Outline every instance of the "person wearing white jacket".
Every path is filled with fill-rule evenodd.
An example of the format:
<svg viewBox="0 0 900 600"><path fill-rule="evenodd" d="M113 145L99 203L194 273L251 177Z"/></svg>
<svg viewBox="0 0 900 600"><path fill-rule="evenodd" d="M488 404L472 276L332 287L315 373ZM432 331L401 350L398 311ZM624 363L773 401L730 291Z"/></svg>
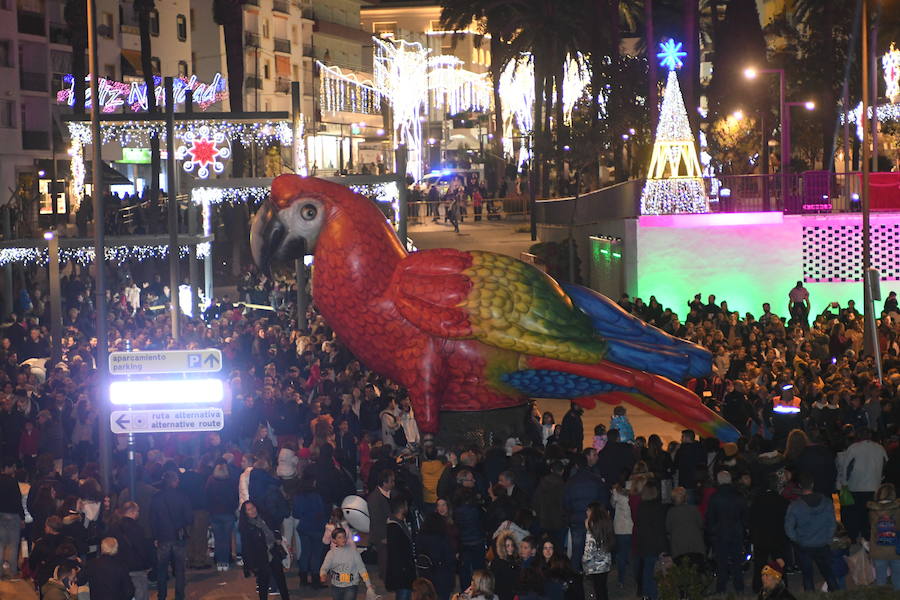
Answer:
<svg viewBox="0 0 900 600"><path fill-rule="evenodd" d="M867 540L870 536L870 527L866 505L874 499L874 494L882 482L883 469L887 461L887 455L883 446L871 440L871 430L865 427L857 429L858 440L850 446L837 461L839 484L841 479L845 481L854 498L854 505L845 506L843 512L846 518L844 523L851 540L856 540L860 535Z"/></svg>
<svg viewBox="0 0 900 600"><path fill-rule="evenodd" d="M628 491L618 484L613 487L611 498L612 507L614 512L613 528L616 539L615 556L618 582L620 586L624 586L631 549L632 542L633 524Z"/></svg>

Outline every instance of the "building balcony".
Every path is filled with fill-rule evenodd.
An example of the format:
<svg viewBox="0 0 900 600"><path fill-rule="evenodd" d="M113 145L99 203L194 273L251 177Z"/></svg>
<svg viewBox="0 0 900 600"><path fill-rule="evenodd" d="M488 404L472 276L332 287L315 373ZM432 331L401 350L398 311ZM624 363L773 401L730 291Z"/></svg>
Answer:
<svg viewBox="0 0 900 600"><path fill-rule="evenodd" d="M20 73L20 86L22 90L38 92L47 92L47 73L37 73L22 71Z"/></svg>
<svg viewBox="0 0 900 600"><path fill-rule="evenodd" d="M302 47L303 56L308 57L315 58L315 53L313 44L303 44Z"/></svg>
<svg viewBox="0 0 900 600"><path fill-rule="evenodd" d="M279 38L275 37L274 40L274 51L277 52L289 54L291 53L291 42L289 39Z"/></svg>
<svg viewBox="0 0 900 600"><path fill-rule="evenodd" d="M245 32L245 46L253 48L260 48L260 37L258 33L250 32Z"/></svg>
<svg viewBox="0 0 900 600"><path fill-rule="evenodd" d="M37 131L23 130L22 135L22 146L23 150L49 150L50 135L48 131Z"/></svg>
<svg viewBox="0 0 900 600"><path fill-rule="evenodd" d="M281 93L286 94L290 93L291 89L291 83L290 79L283 77L278 77L276 80L276 85L275 87L276 93Z"/></svg>
<svg viewBox="0 0 900 600"><path fill-rule="evenodd" d="M18 33L40 36L46 35L45 28L45 16L41 13L25 11L20 10L18 13Z"/></svg>
<svg viewBox="0 0 900 600"><path fill-rule="evenodd" d="M97 35L104 38L109 39L113 39L114 35L112 27L105 25L97 25Z"/></svg>
<svg viewBox="0 0 900 600"><path fill-rule="evenodd" d="M273 12L285 14L290 14L289 7L289 2L286 0L273 0Z"/></svg>
<svg viewBox="0 0 900 600"><path fill-rule="evenodd" d="M245 81L245 87L248 89L262 89L263 85L262 84L262 78L255 76L248 76Z"/></svg>

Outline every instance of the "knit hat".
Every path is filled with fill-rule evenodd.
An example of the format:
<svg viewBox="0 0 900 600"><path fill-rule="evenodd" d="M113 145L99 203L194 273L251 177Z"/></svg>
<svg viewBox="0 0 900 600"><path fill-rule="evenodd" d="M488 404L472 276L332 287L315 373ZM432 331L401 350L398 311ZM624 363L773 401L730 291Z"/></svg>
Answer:
<svg viewBox="0 0 900 600"><path fill-rule="evenodd" d="M738 447L736 443L730 442L729 443L725 443L722 447L724 453L726 457L734 457L738 452Z"/></svg>
<svg viewBox="0 0 900 600"><path fill-rule="evenodd" d="M761 571L761 575L768 575L780 581L784 575L784 562L780 559L775 561L771 561L764 566Z"/></svg>

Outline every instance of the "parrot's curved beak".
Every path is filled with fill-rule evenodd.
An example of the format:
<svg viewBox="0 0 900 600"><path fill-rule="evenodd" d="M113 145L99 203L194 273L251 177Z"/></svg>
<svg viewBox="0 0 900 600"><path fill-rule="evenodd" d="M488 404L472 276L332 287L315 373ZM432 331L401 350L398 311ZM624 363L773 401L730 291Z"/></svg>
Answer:
<svg viewBox="0 0 900 600"><path fill-rule="evenodd" d="M304 238L299 236L289 236L288 228L279 215L279 209L272 204L270 200L266 200L256 214L251 227L250 238L251 251L253 259L259 268L268 271L280 263L292 263L293 259L302 258L306 253L306 242Z"/></svg>

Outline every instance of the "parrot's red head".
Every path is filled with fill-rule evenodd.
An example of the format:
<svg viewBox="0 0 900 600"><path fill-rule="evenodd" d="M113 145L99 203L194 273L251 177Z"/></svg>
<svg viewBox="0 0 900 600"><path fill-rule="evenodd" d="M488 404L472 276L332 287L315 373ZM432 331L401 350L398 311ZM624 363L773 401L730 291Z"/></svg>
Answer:
<svg viewBox="0 0 900 600"><path fill-rule="evenodd" d="M251 248L254 260L261 267L266 268L275 263L288 263L314 253L317 241L326 224L337 219L337 215L358 202L356 193L341 185L312 177L285 174L273 179L269 199L261 206L254 219L251 229Z"/></svg>

